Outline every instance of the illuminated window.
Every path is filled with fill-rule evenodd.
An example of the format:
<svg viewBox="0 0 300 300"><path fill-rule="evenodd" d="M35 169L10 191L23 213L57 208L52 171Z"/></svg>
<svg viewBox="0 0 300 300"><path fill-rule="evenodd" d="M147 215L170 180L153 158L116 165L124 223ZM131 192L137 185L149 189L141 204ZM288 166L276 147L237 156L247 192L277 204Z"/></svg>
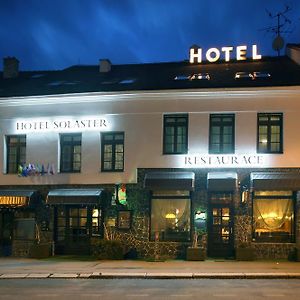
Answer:
<svg viewBox="0 0 300 300"><path fill-rule="evenodd" d="M59 157L61 158L60 165L60 172L80 172L81 168L81 134L61 134L60 137L61 156Z"/></svg>
<svg viewBox="0 0 300 300"><path fill-rule="evenodd" d="M207 73L196 73L198 74L193 74L190 78L190 80L209 80L211 79L209 74Z"/></svg>
<svg viewBox="0 0 300 300"><path fill-rule="evenodd" d="M187 153L188 139L188 114L182 115L164 115L164 123L163 154L183 154Z"/></svg>
<svg viewBox="0 0 300 300"><path fill-rule="evenodd" d="M253 238L258 242L294 242L294 206L293 193L284 191L272 192L265 191L263 192L255 192L253 202Z"/></svg>
<svg viewBox="0 0 300 300"><path fill-rule="evenodd" d="M122 172L124 169L124 132L106 132L101 134L101 171L107 171Z"/></svg>
<svg viewBox="0 0 300 300"><path fill-rule="evenodd" d="M232 114L211 114L210 117L210 124L209 147L209 154L223 154L234 153L235 147L235 139L234 134L235 130L235 116Z"/></svg>
<svg viewBox="0 0 300 300"><path fill-rule="evenodd" d="M124 79L120 81L119 80L119 84L126 84L124 85L128 84L131 84L135 82L137 80L134 78L127 78L129 79Z"/></svg>
<svg viewBox="0 0 300 300"><path fill-rule="evenodd" d="M163 191L160 196L157 195L151 199L151 240L155 240L156 237L161 241L190 241L190 224L191 202L189 198L184 198L183 195L180 199L177 195L172 196L169 194L164 195Z"/></svg>
<svg viewBox="0 0 300 300"><path fill-rule="evenodd" d="M26 163L26 135L15 135L13 136L7 136L6 138L7 152L7 173L9 173L13 174L18 172L18 167L21 165L25 165Z"/></svg>
<svg viewBox="0 0 300 300"><path fill-rule="evenodd" d="M235 79L238 80L253 80L254 78L252 74L248 72L237 72L235 75Z"/></svg>
<svg viewBox="0 0 300 300"><path fill-rule="evenodd" d="M283 113L258 113L258 126L257 149L257 153L283 153L283 142L282 129L282 125Z"/></svg>
<svg viewBox="0 0 300 300"><path fill-rule="evenodd" d="M257 80L258 79L266 79L271 78L271 77L270 73L266 72L253 72L253 79Z"/></svg>
<svg viewBox="0 0 300 300"><path fill-rule="evenodd" d="M184 80L189 80L190 78L190 76L188 75L178 75L174 77L174 80L179 80L177 81Z"/></svg>

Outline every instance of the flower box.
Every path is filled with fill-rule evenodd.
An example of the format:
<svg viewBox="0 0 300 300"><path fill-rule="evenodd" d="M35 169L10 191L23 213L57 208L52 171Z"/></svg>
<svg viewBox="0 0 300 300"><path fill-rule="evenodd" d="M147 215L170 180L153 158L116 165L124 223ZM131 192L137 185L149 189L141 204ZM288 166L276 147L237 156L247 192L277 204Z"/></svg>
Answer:
<svg viewBox="0 0 300 300"><path fill-rule="evenodd" d="M253 261L254 259L254 249L252 248L247 247L245 248L236 248L236 260L241 261Z"/></svg>
<svg viewBox="0 0 300 300"><path fill-rule="evenodd" d="M186 259L189 261L204 261L206 256L205 251L205 249L201 247L189 247L187 248L187 252Z"/></svg>

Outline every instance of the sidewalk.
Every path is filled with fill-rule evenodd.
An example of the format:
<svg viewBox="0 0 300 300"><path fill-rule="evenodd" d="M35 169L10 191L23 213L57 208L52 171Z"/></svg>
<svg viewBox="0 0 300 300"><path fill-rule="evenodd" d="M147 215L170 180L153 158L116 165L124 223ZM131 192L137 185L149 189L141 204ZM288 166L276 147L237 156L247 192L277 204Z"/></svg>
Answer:
<svg viewBox="0 0 300 300"><path fill-rule="evenodd" d="M93 279L110 278L141 278L150 279L157 278L161 279L178 278L226 278L230 279L239 278L249 279L266 278L277 279L300 278L300 262L272 261L259 261L249 262L218 260L194 261L172 260L161 262L151 262L136 260L104 261L100 260L90 261L82 261L58 258L40 259L12 258L0 257L0 279L43 278L89 278Z"/></svg>

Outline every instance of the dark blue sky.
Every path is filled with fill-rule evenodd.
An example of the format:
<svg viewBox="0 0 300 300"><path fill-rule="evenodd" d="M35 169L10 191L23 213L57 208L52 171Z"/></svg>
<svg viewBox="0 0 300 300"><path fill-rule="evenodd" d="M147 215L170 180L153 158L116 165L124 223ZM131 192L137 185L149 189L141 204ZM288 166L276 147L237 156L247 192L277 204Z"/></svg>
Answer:
<svg viewBox="0 0 300 300"><path fill-rule="evenodd" d="M293 23L284 28L293 32L283 35L287 43L300 43L300 0L253 0L249 1L225 0L71 0L0 0L0 57L15 56L21 61L21 70L61 69L74 64L97 64L100 58L109 58L113 64L177 61L188 59L188 48L195 43L205 49L215 47L257 44L262 55L277 55L272 49L272 41L275 35L259 29L275 25L277 20L269 18L266 9L274 14L284 10L286 4L293 8L286 14Z"/></svg>

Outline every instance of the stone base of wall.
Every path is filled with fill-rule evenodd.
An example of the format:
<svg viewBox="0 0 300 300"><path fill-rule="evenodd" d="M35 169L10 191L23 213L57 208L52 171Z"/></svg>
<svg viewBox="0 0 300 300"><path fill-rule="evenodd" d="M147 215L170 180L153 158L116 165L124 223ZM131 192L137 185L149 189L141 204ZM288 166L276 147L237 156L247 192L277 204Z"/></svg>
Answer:
<svg viewBox="0 0 300 300"><path fill-rule="evenodd" d="M30 255L30 250L31 246L34 244L34 241L20 240L14 240L12 246L12 256L17 257L29 257Z"/></svg>
<svg viewBox="0 0 300 300"><path fill-rule="evenodd" d="M288 259L293 252L297 244L293 243L252 243L252 246L255 250L255 255L256 259Z"/></svg>

